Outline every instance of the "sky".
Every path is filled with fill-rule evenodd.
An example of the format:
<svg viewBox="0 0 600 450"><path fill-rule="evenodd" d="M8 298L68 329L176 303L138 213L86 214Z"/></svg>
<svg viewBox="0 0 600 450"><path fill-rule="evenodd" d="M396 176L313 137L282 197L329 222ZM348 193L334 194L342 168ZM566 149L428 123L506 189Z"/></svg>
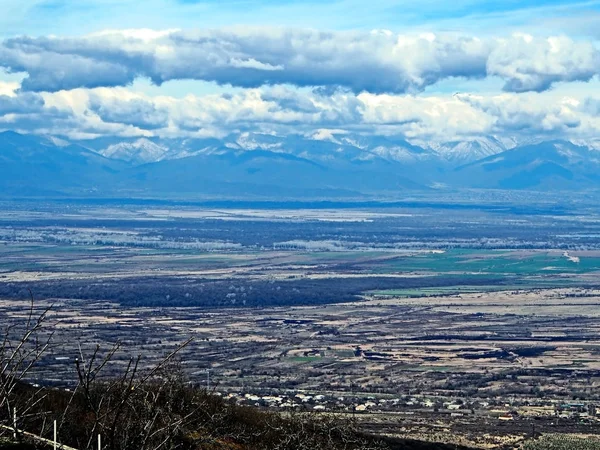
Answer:
<svg viewBox="0 0 600 450"><path fill-rule="evenodd" d="M568 139L598 145L600 132L600 1L433 0L323 0L319 1L271 0L0 0L0 130L56 135L76 140L103 136L140 137L220 137L246 131L284 135L326 136L332 132L399 136L418 144L428 145L492 135L511 143L547 139Z"/></svg>

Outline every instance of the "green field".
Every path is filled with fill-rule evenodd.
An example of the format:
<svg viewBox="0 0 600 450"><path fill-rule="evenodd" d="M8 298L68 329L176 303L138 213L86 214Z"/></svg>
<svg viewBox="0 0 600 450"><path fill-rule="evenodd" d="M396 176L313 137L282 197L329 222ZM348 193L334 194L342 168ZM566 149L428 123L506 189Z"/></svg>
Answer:
<svg viewBox="0 0 600 450"><path fill-rule="evenodd" d="M382 261L378 264L377 272L383 273L391 270L413 272L428 272L440 274L459 273L501 275L535 275L564 273L569 274L579 274L600 271L600 257L582 257L578 263L572 261L558 252L545 252L541 251L528 253L516 251L467 250L450 250L441 254L426 254L394 258Z"/></svg>
<svg viewBox="0 0 600 450"><path fill-rule="evenodd" d="M296 362L304 363L305 362L312 362L316 360L322 360L323 358L324 357L316 356L298 356L294 357L291 357L290 360Z"/></svg>

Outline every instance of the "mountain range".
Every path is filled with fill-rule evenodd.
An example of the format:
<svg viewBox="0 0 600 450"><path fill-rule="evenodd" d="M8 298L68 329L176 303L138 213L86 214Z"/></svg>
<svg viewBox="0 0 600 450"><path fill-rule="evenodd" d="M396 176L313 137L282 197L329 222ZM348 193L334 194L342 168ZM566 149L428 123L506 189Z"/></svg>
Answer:
<svg viewBox="0 0 600 450"><path fill-rule="evenodd" d="M11 131L0 132L0 192L8 196L59 196L206 197L248 198L255 197L325 197L396 196L404 192L467 189L538 190L594 190L600 188L600 151L596 146L557 140L511 147L494 137L484 137L420 147L398 138L352 134L324 134L308 137L299 135L279 136L256 133L239 133L222 138L180 139L104 137L70 142L54 137L21 134Z"/></svg>

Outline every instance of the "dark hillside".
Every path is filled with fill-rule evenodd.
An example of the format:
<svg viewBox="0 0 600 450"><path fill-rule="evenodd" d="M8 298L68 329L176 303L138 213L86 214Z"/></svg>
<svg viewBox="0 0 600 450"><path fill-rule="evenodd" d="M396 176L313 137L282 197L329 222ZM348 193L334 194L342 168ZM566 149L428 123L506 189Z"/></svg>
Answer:
<svg viewBox="0 0 600 450"><path fill-rule="evenodd" d="M351 449L360 450L469 450L464 447L374 436L362 433L352 421L324 414L292 412L280 413L236 405L200 388L191 387L175 376L162 381L155 381L137 389L122 380L95 382L73 394L64 390L49 389L41 391L25 384L18 389L17 403L22 403L32 396L40 396L39 400L18 426L22 429L39 433L49 439L51 432L48 426L55 419L61 423L59 435L61 443L80 449L90 448L90 435L103 434L103 449L182 449L197 450L229 449L233 450L302 449L322 450ZM24 441L20 443L0 443L0 450L22 450L45 449L44 445ZM4 412L0 417L5 424L7 420Z"/></svg>

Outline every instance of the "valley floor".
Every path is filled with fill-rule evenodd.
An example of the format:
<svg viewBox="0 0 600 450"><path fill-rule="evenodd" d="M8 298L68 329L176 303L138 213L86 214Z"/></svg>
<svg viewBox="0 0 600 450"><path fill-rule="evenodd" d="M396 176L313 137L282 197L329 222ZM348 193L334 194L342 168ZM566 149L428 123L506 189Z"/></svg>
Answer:
<svg viewBox="0 0 600 450"><path fill-rule="evenodd" d="M600 291L579 289L551 289L535 291L511 291L422 298L369 297L362 301L345 304L279 308L208 310L196 308L125 308L106 302L52 301L52 321L56 321L57 341L65 344L51 348L34 377L39 381L59 386L75 382L72 364L80 346L90 351L96 343L107 349L117 340L125 344L112 370L116 375L131 355L141 354L149 366L190 335L195 340L182 352L181 365L195 383L209 386L223 396L244 404L284 410L297 409L357 416L368 430L406 437L424 438L487 447L521 440L535 432L600 433L600 422L596 417L596 407L600 408L600 363L598 357L600 353ZM4 324L23 319L26 303L6 300L0 304L0 316ZM40 308L51 303L41 300L35 307Z"/></svg>
<svg viewBox="0 0 600 450"><path fill-rule="evenodd" d="M76 384L75 359L99 346L104 353L119 341L122 347L105 373L117 376L137 354L148 368L183 341L194 339L180 354L179 364L192 384L205 387L237 404L278 411L306 411L356 418L368 432L488 448L517 444L538 433L600 434L600 323L600 216L596 207L576 205L569 211L547 204L532 208L471 205L458 208L419 206L364 209L210 209L191 206L114 205L39 203L26 206L10 203L0 215L0 324L21 324L27 317L31 295L36 312L50 306L54 343L29 378L32 383L68 388Z"/></svg>

